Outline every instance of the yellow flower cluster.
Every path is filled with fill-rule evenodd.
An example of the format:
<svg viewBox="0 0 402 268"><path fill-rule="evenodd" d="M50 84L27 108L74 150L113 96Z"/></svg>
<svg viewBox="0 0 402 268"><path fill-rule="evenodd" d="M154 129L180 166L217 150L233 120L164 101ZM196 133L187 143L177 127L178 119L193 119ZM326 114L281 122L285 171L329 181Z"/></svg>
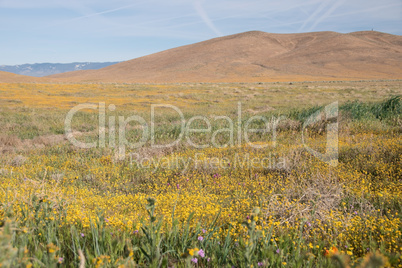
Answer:
<svg viewBox="0 0 402 268"><path fill-rule="evenodd" d="M247 221L253 208L261 207L261 215L254 217L257 229L267 235L273 231L273 241L280 243L275 235L296 232L302 227L304 237L312 243L302 246L307 250L318 251L317 241L328 241L324 245L335 240L341 245L348 246L347 254L363 256L366 252L360 241L374 241L391 252L399 252L401 248L401 219L391 204L400 204L402 187L399 179L400 169L399 160L378 162L385 154L398 155L401 149L400 142L397 138L360 134L352 141L341 140L340 149L345 158L354 151L353 159L332 168L317 160L306 158L301 166L280 170L266 170L240 167L238 163L230 162L224 167L215 168L204 164L185 170L178 168L146 173L148 177L140 180L136 178L143 170L123 162L113 162L109 156L87 157L84 152L73 152L67 155L32 154L23 166L8 168L12 176L2 177L0 197L2 204L10 204L17 216L22 220L35 217L30 198L34 195L42 198L42 202L50 204L51 212L45 218L50 221L62 217L59 211L65 211L63 224L81 226L88 229L94 223L99 211L103 211L107 226L117 230L138 231L146 218L146 198L150 196L156 199L156 214L164 217L164 229L173 225L172 218L184 223L193 212L192 228L199 224L209 232L209 226L220 212L218 225L231 224L230 234L237 240L241 236L246 236L246 227L241 223ZM235 153L252 158L261 156L261 152L245 147L238 148L205 149L199 161L203 163L212 157L229 157ZM184 150L171 155L171 159L195 157L197 150ZM357 165L363 162L375 171L369 173ZM277 153L297 151L294 147L279 148ZM227 234L226 228L222 227L221 231L213 237L220 238ZM356 153L356 148L371 150L371 154ZM0 213L4 215L4 206Z"/></svg>

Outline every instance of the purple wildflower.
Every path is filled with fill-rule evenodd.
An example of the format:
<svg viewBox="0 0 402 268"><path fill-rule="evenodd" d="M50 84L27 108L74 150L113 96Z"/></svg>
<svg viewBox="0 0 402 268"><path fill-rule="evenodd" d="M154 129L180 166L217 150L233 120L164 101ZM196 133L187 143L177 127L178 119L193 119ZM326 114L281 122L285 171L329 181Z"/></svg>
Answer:
<svg viewBox="0 0 402 268"><path fill-rule="evenodd" d="M276 251L277 255L278 254L280 253L280 249L278 248Z"/></svg>
<svg viewBox="0 0 402 268"><path fill-rule="evenodd" d="M84 233L79 234L82 236L80 237L84 237L85 236Z"/></svg>
<svg viewBox="0 0 402 268"><path fill-rule="evenodd" d="M191 261L196 264L198 261L198 259L196 258L192 258Z"/></svg>
<svg viewBox="0 0 402 268"><path fill-rule="evenodd" d="M199 241L203 241L204 238L201 236L199 236L198 239Z"/></svg>
<svg viewBox="0 0 402 268"><path fill-rule="evenodd" d="M201 230L203 231L201 232L206 233L206 230L204 229Z"/></svg>
<svg viewBox="0 0 402 268"><path fill-rule="evenodd" d="M198 252L199 256L203 258L205 257L205 253L201 248Z"/></svg>
<svg viewBox="0 0 402 268"><path fill-rule="evenodd" d="M263 264L262 262L258 262L258 266L260 267L264 265Z"/></svg>

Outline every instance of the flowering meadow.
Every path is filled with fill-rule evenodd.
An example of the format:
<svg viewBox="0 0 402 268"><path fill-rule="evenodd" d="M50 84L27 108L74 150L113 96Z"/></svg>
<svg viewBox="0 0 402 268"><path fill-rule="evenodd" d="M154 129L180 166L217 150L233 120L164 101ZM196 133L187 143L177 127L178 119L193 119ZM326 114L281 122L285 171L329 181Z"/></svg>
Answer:
<svg viewBox="0 0 402 268"><path fill-rule="evenodd" d="M402 267L402 117L401 84L397 80L372 83L274 84L138 85L0 84L0 253L0 267ZM194 119L193 129L211 130L195 132L182 138L177 110L160 108L153 135L157 142L167 144L181 138L181 142L163 148L152 146L151 138L134 148L128 144L138 143L145 132L138 120L124 126L126 142L123 158L116 145L122 137L122 129L112 123L121 123L119 116L127 118L134 113L149 122L149 105L155 103L173 104L183 110L184 119L203 115ZM74 137L82 143L99 143L91 149L75 146L65 135L65 119L69 109L80 103L93 103L98 108L82 110L75 115L72 125ZM98 112L99 102L107 102L105 130L101 131L98 126L102 121ZM339 111L334 118L325 117L326 105L338 100ZM336 156L329 161L323 158L330 145L337 149ZM269 131L258 132L264 122L263 117L275 123ZM329 140L329 126L336 126L336 140ZM242 140L246 133L242 128L249 123L251 135ZM313 123L305 124L312 115L318 115ZM101 147L102 137L107 139ZM252 123L249 119L257 115Z"/></svg>

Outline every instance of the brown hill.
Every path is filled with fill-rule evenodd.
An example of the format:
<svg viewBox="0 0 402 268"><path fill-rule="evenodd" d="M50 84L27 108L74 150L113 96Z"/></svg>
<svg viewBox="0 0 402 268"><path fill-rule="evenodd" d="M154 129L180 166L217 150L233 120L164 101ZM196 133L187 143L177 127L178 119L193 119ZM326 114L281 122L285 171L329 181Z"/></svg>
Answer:
<svg viewBox="0 0 402 268"><path fill-rule="evenodd" d="M20 83L31 82L42 82L50 80L50 79L34 77L29 76L21 75L16 74L2 71L0 71L0 82L7 83L17 83L22 82Z"/></svg>
<svg viewBox="0 0 402 268"><path fill-rule="evenodd" d="M358 32L344 34L333 32L323 32L288 34L273 34L257 31L253 31L213 39L202 42L175 48L116 64L97 70L79 71L49 76L58 80L67 81L133 82L218 82L241 81L273 81L312 80L397 79L402 78L402 36L398 36L374 31Z"/></svg>

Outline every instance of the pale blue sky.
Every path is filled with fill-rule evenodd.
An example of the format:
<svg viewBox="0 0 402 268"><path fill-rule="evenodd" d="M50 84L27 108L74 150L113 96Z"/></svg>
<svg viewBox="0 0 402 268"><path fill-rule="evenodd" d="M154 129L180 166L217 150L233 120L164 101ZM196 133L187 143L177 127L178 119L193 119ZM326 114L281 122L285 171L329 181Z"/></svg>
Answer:
<svg viewBox="0 0 402 268"><path fill-rule="evenodd" d="M94 62L127 60L178 46L189 44L220 36L253 30L277 33L290 33L320 31L335 31L344 33L371 29L394 34L402 35L402 0L284 0L280 1L262 0L146 0L113 0L0 0L0 65L10 65L28 63L90 61Z"/></svg>

